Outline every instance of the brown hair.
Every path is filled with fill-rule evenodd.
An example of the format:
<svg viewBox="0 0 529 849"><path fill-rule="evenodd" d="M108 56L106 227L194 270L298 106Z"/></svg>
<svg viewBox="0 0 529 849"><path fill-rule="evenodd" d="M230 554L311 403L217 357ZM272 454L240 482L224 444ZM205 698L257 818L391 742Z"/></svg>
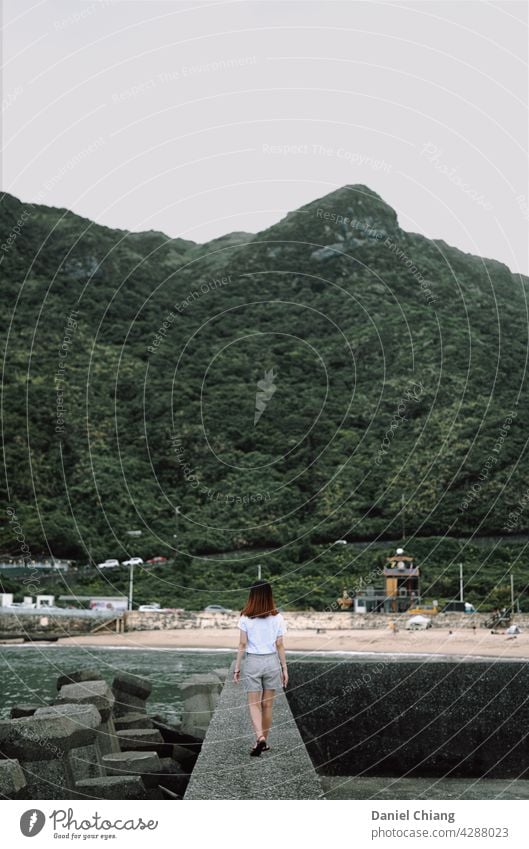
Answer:
<svg viewBox="0 0 529 849"><path fill-rule="evenodd" d="M257 582L251 586L249 596L246 604L241 613L242 616L247 616L251 618L264 618L277 615L278 611L275 606L271 585L266 581L262 580Z"/></svg>

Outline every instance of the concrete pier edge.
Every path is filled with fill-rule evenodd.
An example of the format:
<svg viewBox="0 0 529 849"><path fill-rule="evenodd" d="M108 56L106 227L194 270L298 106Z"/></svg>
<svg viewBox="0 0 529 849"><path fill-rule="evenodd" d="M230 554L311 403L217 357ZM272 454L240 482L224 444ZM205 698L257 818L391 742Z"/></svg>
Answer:
<svg viewBox="0 0 529 849"><path fill-rule="evenodd" d="M232 679L233 663L206 734L203 745L184 797L185 800L212 799L324 799L320 779L313 766L283 691L276 695L274 707L274 719L269 740L271 750L254 759L249 754L255 739L248 712L246 696L242 684L235 684Z"/></svg>

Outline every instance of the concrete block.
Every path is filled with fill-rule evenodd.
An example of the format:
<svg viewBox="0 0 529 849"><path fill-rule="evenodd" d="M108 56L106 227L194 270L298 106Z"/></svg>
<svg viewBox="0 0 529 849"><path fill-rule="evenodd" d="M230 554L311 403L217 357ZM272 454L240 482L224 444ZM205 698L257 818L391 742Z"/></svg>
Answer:
<svg viewBox="0 0 529 849"><path fill-rule="evenodd" d="M119 731L133 729L148 729L153 728L153 722L151 718L145 714L139 713L129 713L115 719L115 725L116 731Z"/></svg>
<svg viewBox="0 0 529 849"><path fill-rule="evenodd" d="M66 684L62 686L59 692L59 696L56 703L59 704L71 703L78 704L93 704L98 710L104 723L107 721L111 715L114 704L114 696L108 684L102 680L95 680L78 683Z"/></svg>
<svg viewBox="0 0 529 849"><path fill-rule="evenodd" d="M13 706L10 711L10 716L12 719L30 716L34 714L36 710L44 706L44 703L36 704L22 704L22 703Z"/></svg>
<svg viewBox="0 0 529 849"><path fill-rule="evenodd" d="M224 683L227 677L229 672L229 668L216 668L212 670L212 673L216 675L220 679L222 683Z"/></svg>
<svg viewBox="0 0 529 849"><path fill-rule="evenodd" d="M33 717L40 720L47 718L65 717L77 724L84 724L87 728L97 729L101 723L101 716L96 707L90 704L85 704L63 703L38 708Z"/></svg>
<svg viewBox="0 0 529 849"><path fill-rule="evenodd" d="M152 683L147 679L127 673L122 672L115 676L112 686L113 692L127 693L144 701L150 696L152 689Z"/></svg>
<svg viewBox="0 0 529 849"><path fill-rule="evenodd" d="M93 727L95 728L95 738L93 743L97 748L100 756L107 753L120 751L112 717L111 714L106 722L101 722L101 716L98 710L93 706L96 712L95 714L91 714ZM91 707L91 705L82 705L67 702L40 709L36 712L35 716L39 717L54 716L71 716L74 721L82 721L82 713L80 716L78 708ZM96 713L99 716L99 723L96 719ZM81 774L80 778L87 777ZM109 713L106 709L105 713Z"/></svg>
<svg viewBox="0 0 529 849"><path fill-rule="evenodd" d="M119 718L130 713L146 713L146 705L145 700L137 697L125 692L117 690L113 690L115 700L113 713L115 718Z"/></svg>
<svg viewBox="0 0 529 849"><path fill-rule="evenodd" d="M138 800L146 798L146 791L140 776L138 775L116 775L82 780L76 782L75 792L71 798L83 799L118 800Z"/></svg>
<svg viewBox="0 0 529 849"><path fill-rule="evenodd" d="M20 798L51 799L68 798L75 785L75 778L69 755L76 750L92 747L92 756L97 761L97 754L94 750L97 731L101 722L99 713L93 705L64 705L38 709L33 716L0 722L0 750L4 756L17 759L23 769L27 784L26 793Z"/></svg>
<svg viewBox="0 0 529 849"><path fill-rule="evenodd" d="M57 690L60 690L63 686L74 683L79 683L87 681L103 680L101 673L96 669L83 669L74 671L60 675L57 680Z"/></svg>
<svg viewBox="0 0 529 849"><path fill-rule="evenodd" d="M173 745L172 750L172 758L187 772L191 772L198 757L198 751L194 751L183 746L177 745Z"/></svg>
<svg viewBox="0 0 529 849"><path fill-rule="evenodd" d="M189 774L184 770L171 758L163 758L161 761L161 771L157 778L158 785L162 786L179 796L183 797L189 782Z"/></svg>
<svg viewBox="0 0 529 849"><path fill-rule="evenodd" d="M13 799L22 798L21 793L26 789L26 779L19 761L15 759L0 760L0 797L8 799Z"/></svg>
<svg viewBox="0 0 529 849"><path fill-rule="evenodd" d="M216 708L223 685L218 676L209 673L192 675L182 683L179 688L184 702L181 729L183 733L187 733L200 738L204 738L212 716Z"/></svg>
<svg viewBox="0 0 529 849"><path fill-rule="evenodd" d="M152 751L136 752L138 751L130 751L117 754L105 755L103 758L103 767L107 775L122 775L126 774L143 775L151 773L158 773L162 768L162 764L156 752Z"/></svg>
<svg viewBox="0 0 529 849"><path fill-rule="evenodd" d="M66 755L59 759L42 761L33 760L27 763L22 763L27 783L27 794L22 798L31 799L69 799L75 787L75 779Z"/></svg>
<svg viewBox="0 0 529 849"><path fill-rule="evenodd" d="M76 783L81 780L101 777L103 773L101 762L101 754L98 746L95 744L90 746L78 747L71 750L67 755L72 772Z"/></svg>
<svg viewBox="0 0 529 849"><path fill-rule="evenodd" d="M100 714L93 705L69 705L55 707L39 708L33 716L0 722L0 750L4 756L18 758L21 762L39 760L46 761L60 757L74 748L92 744L101 722Z"/></svg>
<svg viewBox="0 0 529 849"><path fill-rule="evenodd" d="M161 733L156 729L131 729L117 732L117 737L120 745L121 751L128 751L135 750L137 745L145 746L155 744L163 744L164 742Z"/></svg>

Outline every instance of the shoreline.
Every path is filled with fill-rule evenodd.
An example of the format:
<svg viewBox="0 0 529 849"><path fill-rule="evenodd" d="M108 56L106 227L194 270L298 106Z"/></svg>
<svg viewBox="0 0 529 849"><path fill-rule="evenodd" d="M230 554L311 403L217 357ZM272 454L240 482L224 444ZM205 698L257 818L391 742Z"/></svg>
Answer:
<svg viewBox="0 0 529 849"><path fill-rule="evenodd" d="M427 657L443 657L450 656L482 658L529 659L529 633L523 632L515 638L509 638L504 634L492 634L488 631L470 633L467 629L453 630L443 629L409 632L403 631L393 634L387 630L328 630L322 634L313 630L298 630L290 629L285 638L286 652L329 654L384 654ZM49 645L67 647L98 647L108 648L231 651L235 654L239 636L236 628L183 629L128 632L124 634L109 633L96 635L64 637Z"/></svg>

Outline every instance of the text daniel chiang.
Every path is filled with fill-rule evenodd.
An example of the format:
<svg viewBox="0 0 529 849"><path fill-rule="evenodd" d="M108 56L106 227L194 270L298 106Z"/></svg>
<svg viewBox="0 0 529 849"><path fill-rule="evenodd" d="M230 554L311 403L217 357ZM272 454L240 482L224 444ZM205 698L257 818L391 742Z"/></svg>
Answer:
<svg viewBox="0 0 529 849"><path fill-rule="evenodd" d="M455 820L455 812L436 811L420 809L412 811L407 810L384 811L372 810L371 815L372 820L408 820L412 819L416 821L446 821L453 824Z"/></svg>

